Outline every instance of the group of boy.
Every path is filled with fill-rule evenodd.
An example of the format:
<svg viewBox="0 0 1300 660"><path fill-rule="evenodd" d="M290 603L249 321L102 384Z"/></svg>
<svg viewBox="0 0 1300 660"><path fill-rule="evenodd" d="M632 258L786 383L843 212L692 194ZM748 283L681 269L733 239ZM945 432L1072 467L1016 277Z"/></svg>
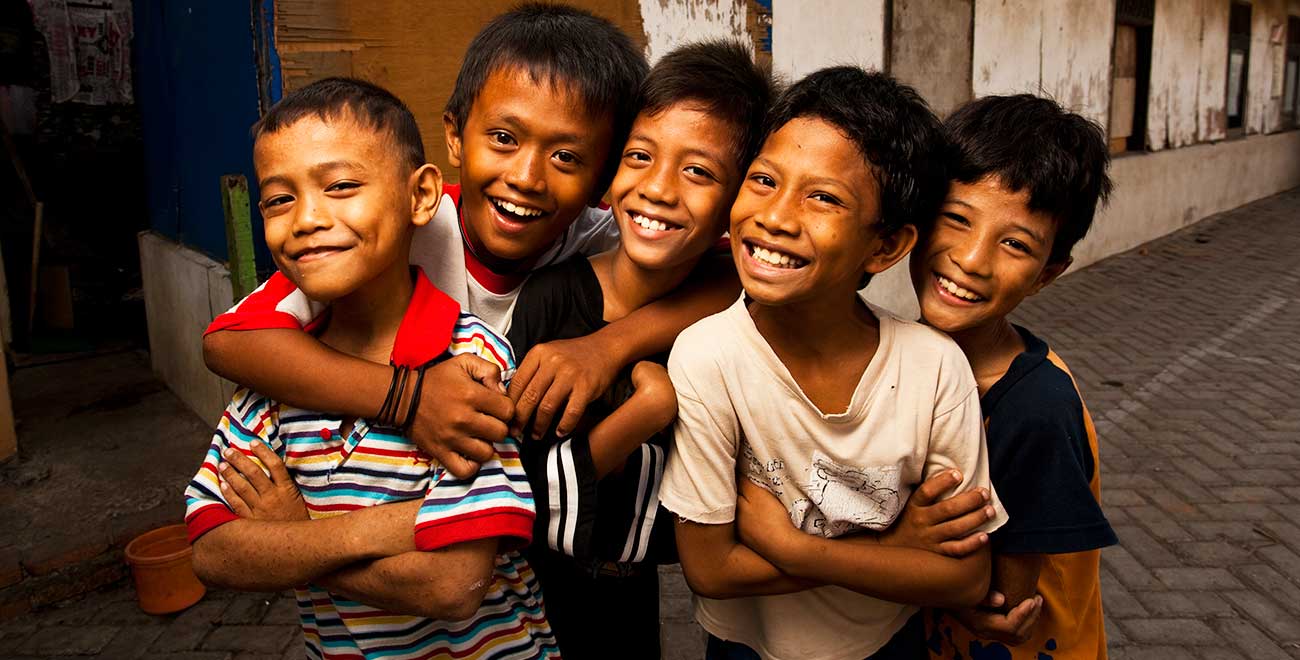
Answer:
<svg viewBox="0 0 1300 660"><path fill-rule="evenodd" d="M713 41L683 45L649 68L629 38L606 20L562 5L526 5L492 20L471 42L443 117L455 186L426 160L416 120L399 99L371 83L332 77L290 93L253 126L254 156L266 242L280 272L211 325L203 343L210 367L241 384L185 497L196 572L210 584L247 591L295 589L309 658L586 658L659 657L658 565L680 561L713 658L1098 658L1106 655L1098 580L1099 549L1116 541L1100 507L1097 438L1069 371L1044 342L1006 318L1017 305L1060 275L1110 189L1105 141L1098 127L1046 100L1025 96L979 98L941 124L916 92L884 75L846 66L823 69L781 90L740 43ZM908 255L923 322L905 321L864 301L859 290Z"/></svg>

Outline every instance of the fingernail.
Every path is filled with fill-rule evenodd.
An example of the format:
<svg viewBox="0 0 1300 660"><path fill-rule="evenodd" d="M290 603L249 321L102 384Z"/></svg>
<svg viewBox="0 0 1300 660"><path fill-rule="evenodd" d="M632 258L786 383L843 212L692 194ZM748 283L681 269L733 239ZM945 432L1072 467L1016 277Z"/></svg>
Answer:
<svg viewBox="0 0 1300 660"><path fill-rule="evenodd" d="M222 450L221 455L228 458L233 456L234 452L232 448L226 448Z"/></svg>
<svg viewBox="0 0 1300 660"><path fill-rule="evenodd" d="M223 491L228 491L229 487L226 482L222 481L221 483L220 481L220 489Z"/></svg>
<svg viewBox="0 0 1300 660"><path fill-rule="evenodd" d="M950 470L948 474L952 479L956 480L960 480L960 473L956 470Z"/></svg>
<svg viewBox="0 0 1300 660"><path fill-rule="evenodd" d="M569 435L569 431L565 429L557 429L556 434L558 438L565 438Z"/></svg>
<svg viewBox="0 0 1300 660"><path fill-rule="evenodd" d="M987 518L993 518L995 515L995 511L993 507L989 506L990 507L985 507L984 511Z"/></svg>
<svg viewBox="0 0 1300 660"><path fill-rule="evenodd" d="M218 470L221 472L225 472L229 469L229 465L228 464L223 462L218 465Z"/></svg>
<svg viewBox="0 0 1300 660"><path fill-rule="evenodd" d="M989 538L987 534L981 534L979 538L980 544L984 544L988 542Z"/></svg>
<svg viewBox="0 0 1300 660"><path fill-rule="evenodd" d="M987 489L981 488L979 491L983 500L987 502L990 498L990 494Z"/></svg>

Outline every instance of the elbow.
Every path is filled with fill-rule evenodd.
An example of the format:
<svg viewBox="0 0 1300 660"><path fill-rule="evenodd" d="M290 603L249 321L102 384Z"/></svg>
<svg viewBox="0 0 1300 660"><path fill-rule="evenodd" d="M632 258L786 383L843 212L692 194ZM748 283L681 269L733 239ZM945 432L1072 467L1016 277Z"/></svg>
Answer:
<svg viewBox="0 0 1300 660"><path fill-rule="evenodd" d="M225 341L229 331L217 331L205 335L202 339L203 358L206 367L211 371L219 376L226 377L225 363L223 359L228 353Z"/></svg>
<svg viewBox="0 0 1300 660"><path fill-rule="evenodd" d="M696 596L717 600L724 600L738 597L742 595L728 585L721 577L716 570L702 570L698 567L694 567L684 561L682 563L683 573L690 589Z"/></svg>
<svg viewBox="0 0 1300 660"><path fill-rule="evenodd" d="M196 576L205 586L222 589L238 589L237 585L232 584L224 578L224 574L220 569L220 564L210 549L206 549L206 545L196 542L193 547L192 562L192 567Z"/></svg>
<svg viewBox="0 0 1300 660"><path fill-rule="evenodd" d="M473 618L481 606L484 593L482 589L471 588L467 589L457 589L455 593L446 589L436 589L426 594L422 601L416 608L415 614L430 619L452 622L459 622Z"/></svg>
<svg viewBox="0 0 1300 660"><path fill-rule="evenodd" d="M940 606L953 609L972 608L980 604L987 596L991 583L990 571L986 569L977 571L969 571L952 590L944 592L943 597L951 601L946 603L939 603Z"/></svg>

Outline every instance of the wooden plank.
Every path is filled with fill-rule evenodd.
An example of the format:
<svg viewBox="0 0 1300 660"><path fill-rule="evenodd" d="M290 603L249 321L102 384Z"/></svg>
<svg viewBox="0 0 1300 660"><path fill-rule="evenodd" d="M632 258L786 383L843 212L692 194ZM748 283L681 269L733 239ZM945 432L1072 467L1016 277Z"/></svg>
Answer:
<svg viewBox="0 0 1300 660"><path fill-rule="evenodd" d="M253 246L248 185L245 177L241 174L221 176L221 190L226 232L231 283L235 299L241 299L257 287L257 278Z"/></svg>

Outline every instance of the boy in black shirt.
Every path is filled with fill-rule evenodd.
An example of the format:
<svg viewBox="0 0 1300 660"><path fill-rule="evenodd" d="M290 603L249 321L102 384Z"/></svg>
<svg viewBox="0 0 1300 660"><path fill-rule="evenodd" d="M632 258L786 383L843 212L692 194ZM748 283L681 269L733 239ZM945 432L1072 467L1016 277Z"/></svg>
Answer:
<svg viewBox="0 0 1300 660"><path fill-rule="evenodd" d="M762 137L762 125L773 91L770 75L755 64L747 49L738 43L720 41L688 44L663 57L652 69L641 89L641 105L608 195L622 236L619 248L590 258L579 258L534 272L519 294L508 337L519 357L541 342L585 336L680 287L725 231L730 205ZM566 659L609 657L608 649L597 648L598 632L617 630L624 644L619 657L659 657L657 564L676 561L671 518L658 515L658 489L668 444L662 430L676 417L676 400L662 359L635 364L587 414L590 423L567 438L548 437L524 445L524 459L540 514L530 558L544 590L548 616Z"/></svg>

